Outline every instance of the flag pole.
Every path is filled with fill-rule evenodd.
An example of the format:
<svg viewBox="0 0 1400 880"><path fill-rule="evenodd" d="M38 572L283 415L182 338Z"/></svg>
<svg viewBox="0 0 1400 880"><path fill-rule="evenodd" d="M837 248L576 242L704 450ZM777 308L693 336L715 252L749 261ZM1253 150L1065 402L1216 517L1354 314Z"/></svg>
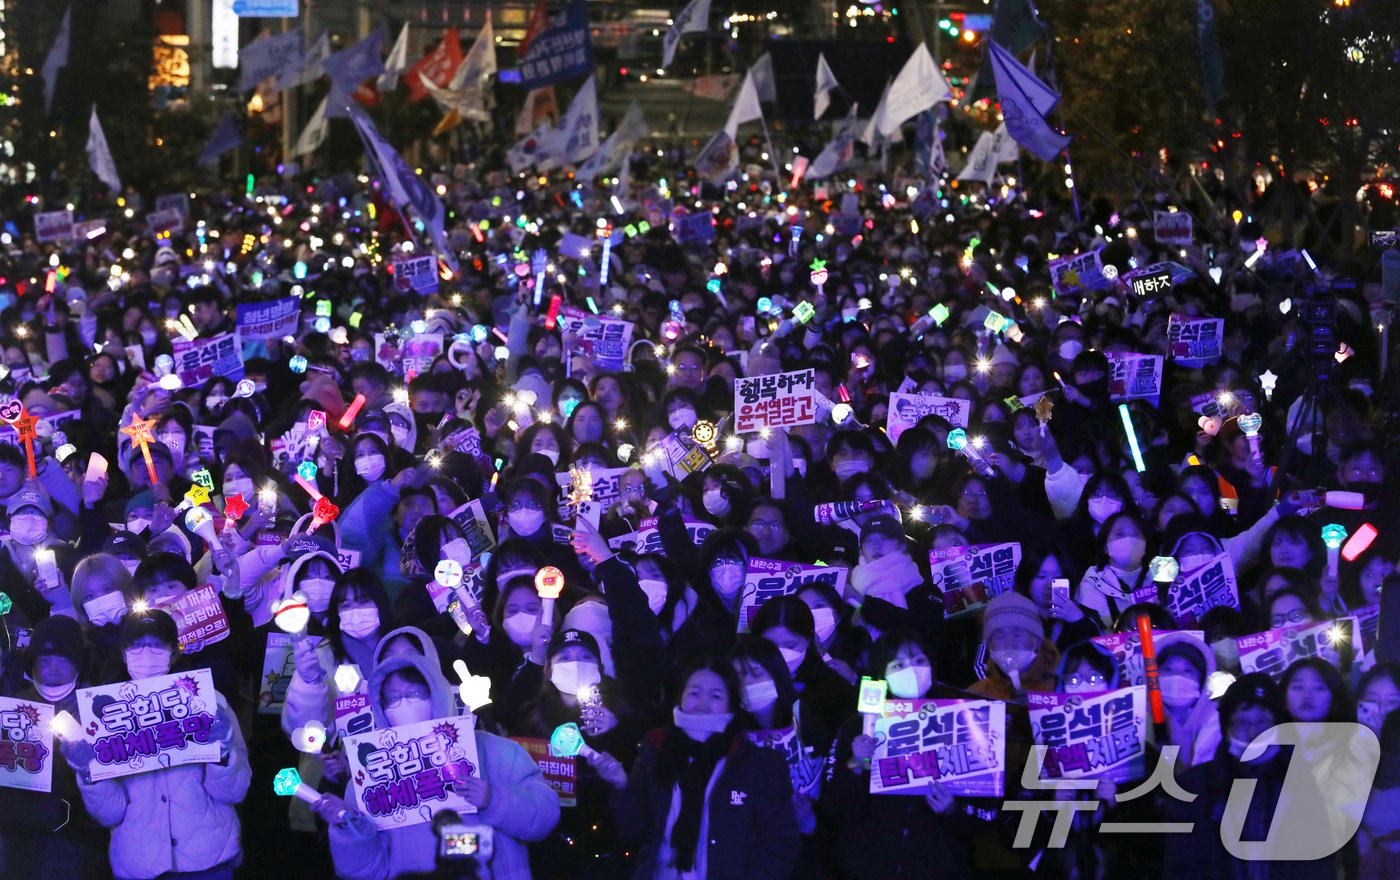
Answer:
<svg viewBox="0 0 1400 880"><path fill-rule="evenodd" d="M772 163L776 182L784 192L787 188L782 186L783 175L777 162L777 153L771 138L766 122L765 116L761 113L760 120L764 133L770 159Z"/></svg>
<svg viewBox="0 0 1400 880"><path fill-rule="evenodd" d="M379 177L382 187L387 187L388 176L377 160L376 153L352 118L352 127L361 141L371 168ZM391 204L394 210L399 213L410 238L414 245L414 252L418 252L420 245L414 232L412 216L404 207L393 203L393 198L386 198L386 203Z"/></svg>

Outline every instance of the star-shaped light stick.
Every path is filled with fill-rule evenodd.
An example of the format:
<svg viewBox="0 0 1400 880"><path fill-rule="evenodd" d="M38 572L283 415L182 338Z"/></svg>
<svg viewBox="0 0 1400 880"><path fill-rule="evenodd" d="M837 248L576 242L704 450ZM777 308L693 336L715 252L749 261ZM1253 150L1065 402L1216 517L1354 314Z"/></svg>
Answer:
<svg viewBox="0 0 1400 880"><path fill-rule="evenodd" d="M314 532L317 528L334 520L339 514L339 508L321 494L315 484L306 479L302 474L298 473L294 478L295 482L304 489L315 502L313 509L312 523L308 529L308 533Z"/></svg>
<svg viewBox="0 0 1400 880"><path fill-rule="evenodd" d="M138 445L142 453L152 487L159 482L148 445L154 441L152 430L156 419L144 419L137 414L133 413L130 425L120 430L130 437L132 443Z"/></svg>
<svg viewBox="0 0 1400 880"><path fill-rule="evenodd" d="M39 418L30 414L22 408L22 415L12 423L18 434L19 439L24 445L26 452L29 478L37 478L37 473L33 445L36 438L36 426ZM152 482L156 482L153 477Z"/></svg>

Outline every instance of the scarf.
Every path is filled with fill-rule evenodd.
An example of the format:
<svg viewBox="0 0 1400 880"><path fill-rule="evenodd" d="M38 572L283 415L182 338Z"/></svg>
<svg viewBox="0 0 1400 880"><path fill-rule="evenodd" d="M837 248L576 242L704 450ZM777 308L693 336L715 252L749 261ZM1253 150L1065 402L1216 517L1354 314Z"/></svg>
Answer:
<svg viewBox="0 0 1400 880"><path fill-rule="evenodd" d="M681 808L671 831L670 843L674 856L675 866L681 873L694 869L704 807L705 793L716 765L729 749L735 736L733 722L724 732L713 735L705 742L696 741L676 727L669 731L662 753L681 794Z"/></svg>
<svg viewBox="0 0 1400 880"><path fill-rule="evenodd" d="M875 561L856 565L850 572L850 586L863 597L880 598L898 607L908 609L905 594L923 580L917 566L909 556L900 551L886 555Z"/></svg>

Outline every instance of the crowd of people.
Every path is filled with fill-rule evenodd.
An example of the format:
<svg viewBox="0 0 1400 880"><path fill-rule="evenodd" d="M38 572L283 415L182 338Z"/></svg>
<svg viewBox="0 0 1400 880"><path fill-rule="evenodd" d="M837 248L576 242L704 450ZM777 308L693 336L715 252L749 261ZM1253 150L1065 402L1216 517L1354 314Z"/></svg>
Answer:
<svg viewBox="0 0 1400 880"><path fill-rule="evenodd" d="M176 227L152 232L134 192L88 235L39 243L31 222L50 200L14 201L4 237L0 472L3 695L87 721L87 690L205 669L216 690L201 759L111 775L96 728L55 734L49 790L0 787L4 876L141 878L466 876L560 878L1379 877L1400 875L1400 586L1400 521L1379 326L1389 325L1374 259L1338 266L1274 244L1251 217L1201 214L1192 244L1153 235L1164 200L1045 202L868 172L779 191L756 165L717 188L653 149L633 157L630 189L491 171L489 161L426 171L450 212L447 237L461 270L421 259L432 246L363 180L343 175L189 194ZM1262 840L1298 746L1251 751L1256 735L1287 722L1359 722L1380 745L1379 771L1349 805L1357 825L1340 851L1300 862L1236 857L1220 832L1233 782L1256 784L1245 831ZM1161 695L1140 775L1050 796L1094 801L1053 842L1048 817L1023 841L1017 802L1042 796L1021 771L1039 734L1030 711L1038 694L1087 695L1138 686ZM890 735L857 698L880 681L890 702L979 701L1005 707L997 796L968 793L947 766L919 786L874 795ZM369 810L364 746L411 724L467 718L476 740L448 813L419 779L423 809ZM809 406L758 408L775 427L741 432L735 392L744 379L810 370ZM1015 566L971 592L949 579L948 559L994 545L1014 546ZM1126 667L1112 635L1135 636L1144 617L1155 633L1156 675ZM1174 588L1223 555L1229 589L1191 605ZM746 587L758 559L805 573L759 603ZM1120 800L1174 748L1177 786ZM1189 834L1108 833L1121 820L1195 823ZM1280 656L1265 670L1239 640L1272 633ZM395 758L396 792L437 758ZM1181 348L1181 319L1205 328L1201 347ZM303 794L280 798L286 768L298 768ZM221 623L198 635L189 608ZM1339 561L1332 524L1354 539ZM1058 259L1098 254L1069 274Z"/></svg>

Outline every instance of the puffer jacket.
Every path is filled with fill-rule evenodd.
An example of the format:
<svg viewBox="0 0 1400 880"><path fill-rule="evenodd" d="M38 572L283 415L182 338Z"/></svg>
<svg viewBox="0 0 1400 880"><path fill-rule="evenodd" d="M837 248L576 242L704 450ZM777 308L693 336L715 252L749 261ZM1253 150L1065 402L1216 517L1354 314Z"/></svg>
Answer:
<svg viewBox="0 0 1400 880"><path fill-rule="evenodd" d="M487 866L477 874L483 880L527 880L531 877L526 843L545 839L561 817L558 797L545 781L529 753L512 741L478 730L475 734L480 775L490 784L491 796L487 810L462 816L465 825L488 825L494 832L494 854ZM429 822L390 831L379 831L365 816L353 811L346 822L330 827L331 852L338 876L347 880L380 880L409 872L432 872L435 866L438 839ZM370 705L377 730L389 727L379 696L386 680L396 671L412 667L428 682L434 719L455 715L450 687L434 663L422 657L403 655L389 658L374 669L369 682Z"/></svg>
<svg viewBox="0 0 1400 880"><path fill-rule="evenodd" d="M111 828L110 859L115 877L143 880L171 872L194 872L241 860L240 825L235 808L243 799L252 780L246 744L236 721L232 724L227 759L220 763L192 764L91 783L78 782L86 810L99 824ZM223 696L216 696L220 712L234 718Z"/></svg>

